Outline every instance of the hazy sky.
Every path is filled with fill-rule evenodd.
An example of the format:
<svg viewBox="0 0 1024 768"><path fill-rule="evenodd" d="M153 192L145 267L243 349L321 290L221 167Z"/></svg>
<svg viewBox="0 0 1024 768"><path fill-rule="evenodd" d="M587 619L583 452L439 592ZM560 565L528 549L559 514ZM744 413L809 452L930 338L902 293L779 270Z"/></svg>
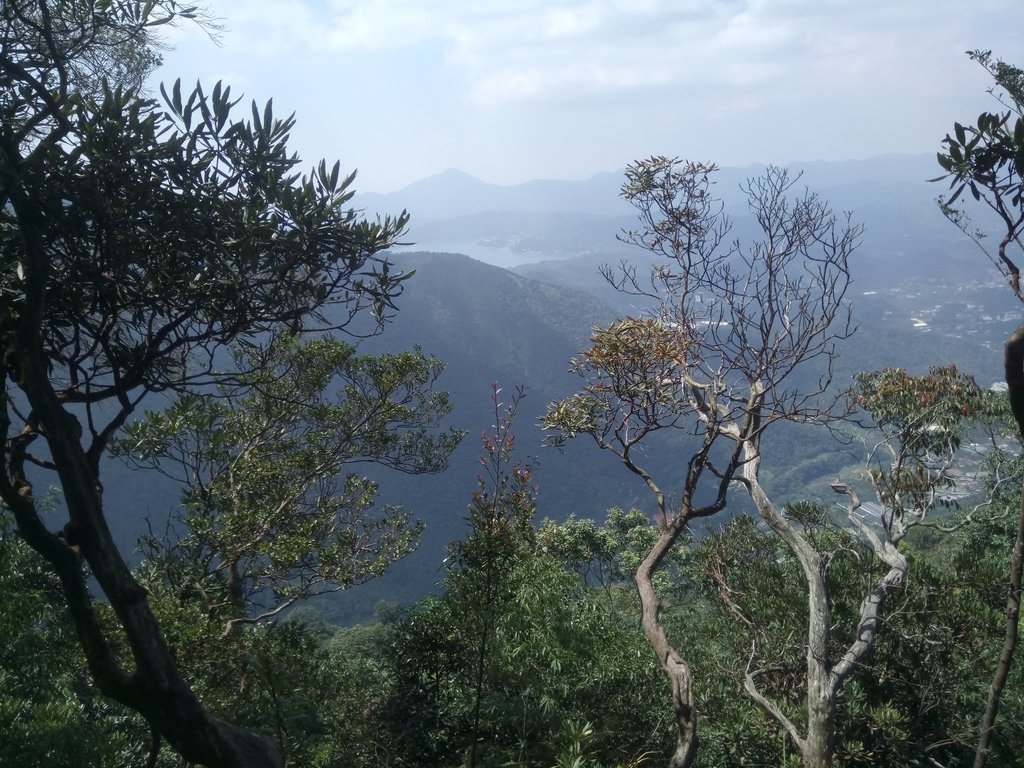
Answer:
<svg viewBox="0 0 1024 768"><path fill-rule="evenodd" d="M345 169L359 168L358 190L387 192L453 166L493 183L510 184L536 178L585 178L652 154L668 154L733 166L753 163L862 158L889 152L932 153L954 120L968 120L997 105L984 92L990 81L963 51L988 48L1011 63L1024 64L1024 6L1020 0L505 0L210 0L206 4L224 26L219 47L192 26L173 30L159 79L229 83L233 91L262 102L272 96L277 113L298 113L293 146L305 160L340 159Z"/></svg>

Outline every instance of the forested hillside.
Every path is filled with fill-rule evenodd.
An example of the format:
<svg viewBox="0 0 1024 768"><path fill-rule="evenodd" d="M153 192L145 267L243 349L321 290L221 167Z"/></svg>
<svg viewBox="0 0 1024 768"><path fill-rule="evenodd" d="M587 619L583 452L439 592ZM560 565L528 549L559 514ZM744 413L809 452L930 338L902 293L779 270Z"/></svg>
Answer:
<svg viewBox="0 0 1024 768"><path fill-rule="evenodd" d="M202 10L163 0L148 3L26 0L0 5L0 383L4 404L0 503L0 766L591 768L779 766L1014 766L1024 748L1024 683L1017 642L1024 549L1024 316L1019 271L1024 205L1024 71L980 51L970 55L991 81L998 110L948 128L937 160L888 156L865 162L719 169L715 164L654 155L589 180L494 187L452 170L391 196L354 197L355 176L324 160L305 168L290 146L296 119L276 117L272 103L241 105L226 86L168 84L152 99L142 87L159 58L161 28L184 21L217 32ZM400 209L422 208L422 226ZM473 255L442 251L464 242Z"/></svg>

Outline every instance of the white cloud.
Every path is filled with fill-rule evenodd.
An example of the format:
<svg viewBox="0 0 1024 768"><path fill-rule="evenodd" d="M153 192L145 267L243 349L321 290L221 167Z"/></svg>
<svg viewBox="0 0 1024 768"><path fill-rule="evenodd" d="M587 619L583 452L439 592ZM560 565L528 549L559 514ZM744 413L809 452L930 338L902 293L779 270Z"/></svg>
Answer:
<svg viewBox="0 0 1024 768"><path fill-rule="evenodd" d="M298 109L300 126L317 125L318 141L334 143L302 152L312 156L352 151L359 165L372 169L392 164L410 179L449 166L508 169L505 179L530 172L528 154L552 162L545 175L581 174L585 161L594 172L649 152L690 153L734 162L860 156L874 152L929 150L928 137L985 104L986 76L962 55L967 48L990 47L1012 61L1024 42L1016 23L1020 0L978 0L967 10L959 0L526 0L247 0L243 3L213 0L213 10L225 17L224 49L199 55L197 46L183 46L174 63L185 72L202 64L201 74L238 73L234 83L262 98L276 96L281 109Z"/></svg>
<svg viewBox="0 0 1024 768"><path fill-rule="evenodd" d="M627 88L658 87L671 83L734 88L759 88L771 83L788 83L815 90L870 74L892 76L892 61L915 58L915 50L962 27L949 10L960 7L951 0L938 0L929 4L872 0L511 0L504 1L425 0L252 0L232 6L228 35L231 47L254 57L320 59L371 51L389 52L425 45L436 47L468 97L485 106L592 94L595 98ZM1015 0L991 0L988 6L1011 5Z"/></svg>

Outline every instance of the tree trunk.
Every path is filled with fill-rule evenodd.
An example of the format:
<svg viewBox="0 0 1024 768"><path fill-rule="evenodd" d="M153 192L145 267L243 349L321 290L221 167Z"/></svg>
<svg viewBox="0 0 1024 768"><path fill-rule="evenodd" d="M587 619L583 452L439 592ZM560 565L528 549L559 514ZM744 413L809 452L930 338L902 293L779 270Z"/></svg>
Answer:
<svg viewBox="0 0 1024 768"><path fill-rule="evenodd" d="M1020 607L1022 586L1022 568L1024 568L1024 489L1022 489L1017 533L1010 564L1004 642L994 677L990 688L974 762L974 768L985 768L1003 690L1011 669L1018 640Z"/></svg>
<svg viewBox="0 0 1024 768"><path fill-rule="evenodd" d="M1022 578L1024 566L1024 488L1022 488L1019 511L1018 527L1009 569L1005 632L1003 645L995 674L991 683L974 762L974 768L984 768L990 748L1003 690L1011 669L1018 641ZM1005 371L1011 407L1020 435L1024 438L1024 325L1020 325L1008 339L1005 346Z"/></svg>
<svg viewBox="0 0 1024 768"><path fill-rule="evenodd" d="M806 538L802 536L774 506L759 483L758 474L760 456L756 445L749 443L745 447L743 473L750 496L763 520L777 533L799 562L808 589L808 615L806 669L806 694L807 724L806 737L801 737L794 724L754 686L752 676L748 675L746 688L757 702L779 721L801 753L804 768L831 768L836 692L837 683L831 675L829 658L830 620L828 587L825 579L826 563Z"/></svg>
<svg viewBox="0 0 1024 768"><path fill-rule="evenodd" d="M69 522L60 538L45 530L30 498L23 494L9 499L13 486L4 482L5 500L12 506L22 537L54 567L62 582L67 600L93 678L100 691L139 713L188 761L216 768L280 768L283 764L275 744L265 735L236 727L210 715L202 706L177 668L173 655L150 608L145 590L137 583L117 549L102 510L102 491L97 474L80 442L81 428L76 418L61 407L49 383L41 353L25 343L16 346L19 381L46 438L68 508ZM125 670L95 616L78 558L81 553L121 622L134 665L131 671Z"/></svg>
<svg viewBox="0 0 1024 768"><path fill-rule="evenodd" d="M24 459L6 464L2 487L4 501L13 509L20 534L55 570L62 583L68 606L93 679L101 692L141 714L185 760L215 768L279 768L284 764L274 743L265 735L233 726L212 716L205 710L178 669L175 658L148 603L147 593L135 579L116 546L103 512L97 454L87 453L82 442L82 424L63 406L52 385L42 339L50 265L42 233L46 224L34 203L16 188L10 199L17 213L24 244L25 297L19 313L16 333L5 335L0 373L15 380L29 402L38 433L44 436L60 481L70 520L59 537L43 526L21 467ZM127 670L96 616L79 559L84 558L120 621L134 667ZM2 418L6 440L10 423L6 411ZM131 409L123 399L120 406Z"/></svg>
<svg viewBox="0 0 1024 768"><path fill-rule="evenodd" d="M806 665L807 684L806 699L808 719L806 737L801 748L805 768L831 768L834 737L835 687L829 671L829 655L830 618L824 565L816 552L811 563L803 563L808 582L809 621L808 626L808 647Z"/></svg>
<svg viewBox="0 0 1024 768"><path fill-rule="evenodd" d="M835 694L829 676L825 659L816 659L812 662L808 659L807 701L808 714L807 735L801 747L804 768L830 768L832 764L834 737ZM825 630L827 636L827 626Z"/></svg>
<svg viewBox="0 0 1024 768"><path fill-rule="evenodd" d="M669 768L689 768L693 763L698 744L696 725L696 714L690 667L670 644L660 621L661 604L653 585L653 576L662 561L674 545L685 526L685 520L677 518L664 530L649 554L637 569L635 577L642 608L642 624L645 634L653 649L671 686L673 708L678 731L677 747L669 762Z"/></svg>

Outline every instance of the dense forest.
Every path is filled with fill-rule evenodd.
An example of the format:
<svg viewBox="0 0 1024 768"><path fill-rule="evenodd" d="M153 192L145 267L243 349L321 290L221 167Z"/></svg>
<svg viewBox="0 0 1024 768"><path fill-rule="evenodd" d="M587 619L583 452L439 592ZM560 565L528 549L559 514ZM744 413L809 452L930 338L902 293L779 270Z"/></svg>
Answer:
<svg viewBox="0 0 1024 768"><path fill-rule="evenodd" d="M407 213L370 220L352 208L354 177L323 161L304 174L287 144L294 120L233 98L228 85L144 92L164 24L204 20L172 0L14 0L0 4L0 378L4 448L0 460L0 766L438 766L567 768L1016 765L1024 748L1024 688L1017 644L1024 538L1024 325L1005 339L1005 386L979 386L964 360L923 362L909 345L900 365L851 369L882 341L858 335L850 268L865 230L783 168L769 167L718 196L716 165L655 156L628 164L618 193L634 213L619 239L636 257L600 266L599 277L631 310L617 314L584 295L502 271L499 284L478 263L444 254L391 254L408 227ZM982 51L970 56L991 75L996 111L948 128L935 169L940 216L1017 299L1024 206L1024 72ZM439 477L467 455L478 478L458 492L457 527L441 568L406 571L412 599L339 610L338 595L360 594L438 534L400 502L440 494ZM453 396L474 397L465 387L444 388L445 357L468 345L472 327L513 339L475 372L495 382L475 433L452 421ZM383 347L417 282L441 279L432 262L489 291L460 307L420 300L416 322L433 326L437 349ZM542 341L570 372L551 382L530 349ZM540 424L552 457L541 462L523 438ZM584 485L607 504L596 520L580 502ZM154 518L150 504L167 488L177 500Z"/></svg>

